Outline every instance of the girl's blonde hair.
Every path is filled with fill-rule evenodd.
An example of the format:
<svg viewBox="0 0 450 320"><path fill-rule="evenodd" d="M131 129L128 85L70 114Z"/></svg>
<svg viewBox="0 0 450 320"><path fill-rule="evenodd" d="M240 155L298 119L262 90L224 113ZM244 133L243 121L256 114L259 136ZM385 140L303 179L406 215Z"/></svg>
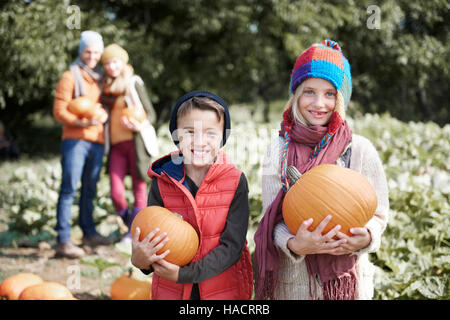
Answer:
<svg viewBox="0 0 450 320"><path fill-rule="evenodd" d="M130 64L126 64L123 69L120 75L115 78L111 77L107 74L103 77L102 82L103 93L114 95L118 95L125 94L127 89L127 85L131 77L134 73L134 69Z"/></svg>
<svg viewBox="0 0 450 320"><path fill-rule="evenodd" d="M303 92L304 87L304 83L301 83L297 88L289 101L288 102L287 107L293 107L291 108L292 116L293 118L295 123L301 124L305 126L308 126L305 119L304 118L301 114L298 107L298 101L300 96Z"/></svg>

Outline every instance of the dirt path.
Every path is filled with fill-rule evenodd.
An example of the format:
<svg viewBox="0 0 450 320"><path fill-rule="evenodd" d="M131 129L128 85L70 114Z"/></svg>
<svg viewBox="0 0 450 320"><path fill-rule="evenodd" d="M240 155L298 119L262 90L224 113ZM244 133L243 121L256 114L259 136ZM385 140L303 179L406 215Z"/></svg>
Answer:
<svg viewBox="0 0 450 320"><path fill-rule="evenodd" d="M78 299L87 300L98 300L109 299L110 293L110 288L113 281L126 271L129 264L129 258L125 255L117 250L114 245L92 248L84 247L88 255L80 259L54 258L55 250L47 242L41 242L38 247L20 248L10 248L0 247L0 282L8 276L21 272L30 272L39 275L46 281L54 281L66 285ZM104 266L111 264L118 264L107 267L101 270L95 266L86 264L93 261L99 261Z"/></svg>

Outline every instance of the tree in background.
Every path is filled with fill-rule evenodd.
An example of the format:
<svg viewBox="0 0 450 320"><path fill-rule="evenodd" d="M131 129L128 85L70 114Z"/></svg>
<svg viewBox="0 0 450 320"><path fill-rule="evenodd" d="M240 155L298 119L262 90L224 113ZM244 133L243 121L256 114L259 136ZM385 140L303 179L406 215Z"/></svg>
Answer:
<svg viewBox="0 0 450 320"><path fill-rule="evenodd" d="M337 40L351 61L354 87L353 108L365 112L388 112L402 120L434 121L442 125L449 122L450 116L447 96L449 77L449 3L445 0L432 0L424 2L417 0L386 0L378 2L345 0L340 1L238 0L166 0L108 0L102 1L80 0L19 0L0 3L0 64L2 69L0 83L0 117L12 130L25 120L27 115L38 111L51 113L54 89L61 74L75 58L80 34L82 30L93 29L101 33L106 44L116 42L128 49L137 73L143 77L161 121L166 121L175 98L188 91L200 88L216 92L230 103L253 103L257 108L262 107L267 116L270 101L287 98L289 76L296 56L311 44L327 38Z"/></svg>

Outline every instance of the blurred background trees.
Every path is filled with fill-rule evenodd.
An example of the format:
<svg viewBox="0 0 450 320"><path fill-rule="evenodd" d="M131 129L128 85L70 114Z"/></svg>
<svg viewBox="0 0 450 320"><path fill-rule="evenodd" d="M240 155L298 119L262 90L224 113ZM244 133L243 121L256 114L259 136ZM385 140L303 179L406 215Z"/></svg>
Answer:
<svg viewBox="0 0 450 320"><path fill-rule="evenodd" d="M403 121L433 121L443 126L450 121L448 97L450 74L449 66L450 56L449 35L450 5L447 0L395 0L375 1L357 1L223 0L107 0L103 1L81 0L18 0L0 2L0 118L14 132L36 112L51 114L54 90L58 79L76 57L80 32L91 28L101 33L106 44L116 42L128 49L135 72L143 77L161 122L167 120L171 108L177 97L188 91L200 88L215 91L230 103L249 103L268 112L269 102L278 99L287 99L290 72L297 56L310 45L325 39L333 39L339 42L352 67L354 89L351 108L358 112L382 113L387 112Z"/></svg>

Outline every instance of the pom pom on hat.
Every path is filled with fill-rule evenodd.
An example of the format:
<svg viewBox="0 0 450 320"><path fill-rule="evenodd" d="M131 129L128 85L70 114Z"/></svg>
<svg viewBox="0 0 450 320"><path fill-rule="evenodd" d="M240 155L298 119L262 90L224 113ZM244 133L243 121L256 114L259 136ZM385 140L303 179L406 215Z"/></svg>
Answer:
<svg viewBox="0 0 450 320"><path fill-rule="evenodd" d="M82 32L80 37L80 41L78 53L80 54L84 49L87 46L97 46L100 50L100 52L103 52L104 48L103 40L101 35L94 31L88 30Z"/></svg>
<svg viewBox="0 0 450 320"><path fill-rule="evenodd" d="M352 85L350 65L348 61L342 53L342 51L338 43L332 40L325 40L318 44L313 45L303 52L297 59L291 74L290 90L293 95L296 89L302 82L308 78L321 78L326 80L333 84L338 92L336 104L336 111L340 112L343 117L349 103L352 91Z"/></svg>
<svg viewBox="0 0 450 320"><path fill-rule="evenodd" d="M124 64L127 64L129 60L129 56L126 50L116 44L109 44L105 49L102 55L101 59L103 64L105 64L108 59L116 58L121 60Z"/></svg>

